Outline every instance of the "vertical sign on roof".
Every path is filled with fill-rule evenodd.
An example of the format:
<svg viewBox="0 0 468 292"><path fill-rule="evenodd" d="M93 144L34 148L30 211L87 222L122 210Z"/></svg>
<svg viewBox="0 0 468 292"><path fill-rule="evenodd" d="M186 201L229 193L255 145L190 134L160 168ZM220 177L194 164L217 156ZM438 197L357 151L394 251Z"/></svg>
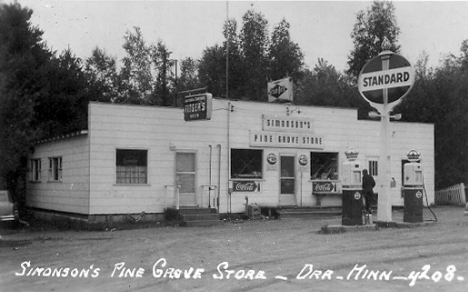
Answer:
<svg viewBox="0 0 468 292"><path fill-rule="evenodd" d="M205 120L210 120L212 113L212 95L209 93L202 93L204 94L190 95L185 97L184 104L184 121Z"/></svg>

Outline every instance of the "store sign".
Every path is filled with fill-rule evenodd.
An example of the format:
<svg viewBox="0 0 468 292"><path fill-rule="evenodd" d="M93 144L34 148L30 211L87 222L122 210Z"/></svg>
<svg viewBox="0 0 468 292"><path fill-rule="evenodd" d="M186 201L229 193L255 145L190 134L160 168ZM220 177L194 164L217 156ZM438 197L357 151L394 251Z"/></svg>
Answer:
<svg viewBox="0 0 468 292"><path fill-rule="evenodd" d="M308 134L277 132L250 131L250 146L265 147L283 147L294 148L317 149L324 149L324 141L323 137L318 135Z"/></svg>
<svg viewBox="0 0 468 292"><path fill-rule="evenodd" d="M319 193L317 194L324 193L337 193L337 184L336 182L324 181L313 181L312 183L313 189L313 193Z"/></svg>
<svg viewBox="0 0 468 292"><path fill-rule="evenodd" d="M205 120L210 120L212 113L212 95L209 93L202 93L204 94L190 95L185 97L184 106L184 121Z"/></svg>
<svg viewBox="0 0 468 292"><path fill-rule="evenodd" d="M303 118L282 117L268 116L263 116L263 131L276 131L299 132L304 132L313 133L313 119Z"/></svg>
<svg viewBox="0 0 468 292"><path fill-rule="evenodd" d="M233 181L233 192L260 192L261 187L260 182L250 181Z"/></svg>
<svg viewBox="0 0 468 292"><path fill-rule="evenodd" d="M293 91L292 78L287 78L279 80L278 80L271 82L268 83L268 101L271 102L291 102L293 99Z"/></svg>
<svg viewBox="0 0 468 292"><path fill-rule="evenodd" d="M408 60L401 56L391 52L386 53L382 53L372 59L365 64L358 78L358 89L362 97L378 110L382 104L388 104L392 108L401 101L401 99L409 93L415 81L415 72Z"/></svg>

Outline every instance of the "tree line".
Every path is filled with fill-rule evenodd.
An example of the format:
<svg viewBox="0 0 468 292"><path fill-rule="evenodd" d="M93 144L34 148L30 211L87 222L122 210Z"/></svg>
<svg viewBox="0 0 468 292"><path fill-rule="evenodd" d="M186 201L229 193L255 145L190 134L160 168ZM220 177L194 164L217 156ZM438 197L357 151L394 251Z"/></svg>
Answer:
<svg viewBox="0 0 468 292"><path fill-rule="evenodd" d="M267 82L291 76L294 81L294 104L357 108L359 119L367 119L371 108L359 95L356 84L357 77L364 64L382 50L382 43L387 40L392 51L397 53L402 49L398 42L399 29L396 21L394 8L391 2L375 1L367 10L358 12L350 35L354 46L348 56L348 70L340 72L323 58L310 70L304 63L304 56L300 46L291 39L289 23L284 19L269 32L269 23L262 13L250 10L245 13L240 26L235 19L227 19L220 31L226 41L205 48L199 61L190 57L180 60L171 59L172 53L161 39L155 44L146 43L139 26L125 32L123 47L126 53L122 60L118 60L99 47L94 48L89 58L83 60L75 56L69 47L60 53L51 50L42 38L44 32L30 23L32 10L17 3L0 5L0 177L5 187L11 188L20 202L27 171L27 155L33 150L33 141L87 128L87 106L90 101L167 106L180 106L181 92L197 88L204 88L216 97L261 101L267 101ZM435 166L436 189L462 182L468 183L468 160L465 155L468 148L468 75L468 39L462 43L459 56L448 55L438 68L427 68L428 55L423 54L415 64L416 81L412 91L393 112L403 114L403 121L435 124Z"/></svg>

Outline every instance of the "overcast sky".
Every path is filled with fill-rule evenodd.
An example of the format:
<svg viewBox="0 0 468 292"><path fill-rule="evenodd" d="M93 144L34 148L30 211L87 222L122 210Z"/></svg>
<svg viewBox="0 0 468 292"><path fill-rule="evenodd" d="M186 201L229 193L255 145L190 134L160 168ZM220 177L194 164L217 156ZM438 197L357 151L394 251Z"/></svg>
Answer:
<svg viewBox="0 0 468 292"><path fill-rule="evenodd" d="M69 46L78 57L85 58L90 56L93 48L97 46L120 60L125 54L123 47L125 31L133 31L134 26L140 27L147 43L156 43L161 39L172 52L171 57L179 60L187 57L200 58L204 49L223 42L222 26L228 16L237 20L239 29L242 25L242 16L251 8L263 14L269 23L269 31L284 18L291 24L290 32L293 41L299 44L305 56L305 63L312 69L320 57L324 59L341 71L347 69L347 59L352 47L351 32L356 21L356 13L371 7L372 1L222 1L83 1L19 0L20 5L33 9L32 23L44 31L43 37L50 48L60 52ZM431 66L438 66L440 58L449 53L460 55L460 48L462 41L468 38L468 1L449 2L443 1L394 1L397 24L401 30L399 41L402 49L401 54L414 64L424 50L429 54Z"/></svg>

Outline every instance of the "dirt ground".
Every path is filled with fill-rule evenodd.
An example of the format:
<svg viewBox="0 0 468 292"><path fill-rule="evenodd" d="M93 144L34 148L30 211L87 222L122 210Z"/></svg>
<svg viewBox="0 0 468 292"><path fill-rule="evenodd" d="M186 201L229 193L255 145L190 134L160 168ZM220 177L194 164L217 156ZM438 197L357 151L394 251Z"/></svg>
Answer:
<svg viewBox="0 0 468 292"><path fill-rule="evenodd" d="M468 291L468 217L463 216L464 209L459 207L438 207L433 209L438 219L437 223L415 228L388 228L377 230L350 231L338 234L322 234L318 232L322 226L342 223L340 217L300 218L284 218L280 220L231 221L219 226L201 227L163 227L129 230L85 231L33 230L26 228L18 230L0 230L0 291L251 291ZM402 211L393 211L393 221L402 222ZM433 219L432 214L425 209L423 219Z"/></svg>

